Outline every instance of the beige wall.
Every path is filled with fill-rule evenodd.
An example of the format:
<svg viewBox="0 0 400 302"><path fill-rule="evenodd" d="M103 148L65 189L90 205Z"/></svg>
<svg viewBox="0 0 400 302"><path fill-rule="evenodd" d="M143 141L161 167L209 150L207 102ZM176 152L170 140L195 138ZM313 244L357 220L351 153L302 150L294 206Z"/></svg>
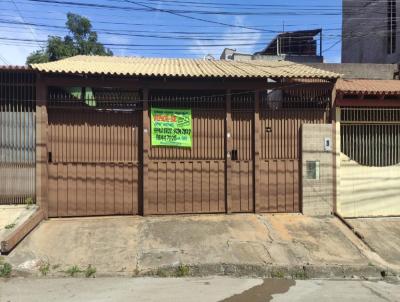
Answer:
<svg viewBox="0 0 400 302"><path fill-rule="evenodd" d="M388 167L369 167L360 165L343 154L340 154L340 178L339 195L337 207L338 213L344 217L362 217L385 216L396 216L400 215L400 164Z"/></svg>
<svg viewBox="0 0 400 302"><path fill-rule="evenodd" d="M333 147L331 151L324 151L324 138L330 138L332 143L333 129L331 124L303 124L302 129L302 210L303 214L313 216L322 216L331 215L333 211L333 196L334 192L333 188L334 184L333 171L333 165L334 161L333 154ZM318 180L308 179L306 176L306 165L307 161L319 161L320 167L320 176Z"/></svg>

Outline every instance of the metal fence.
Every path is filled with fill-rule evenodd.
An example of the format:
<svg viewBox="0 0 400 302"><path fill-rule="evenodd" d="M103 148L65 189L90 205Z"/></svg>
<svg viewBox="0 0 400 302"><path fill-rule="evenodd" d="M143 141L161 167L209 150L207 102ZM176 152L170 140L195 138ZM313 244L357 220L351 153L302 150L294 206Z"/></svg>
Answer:
<svg viewBox="0 0 400 302"><path fill-rule="evenodd" d="M0 71L0 204L14 204L33 203L35 200L35 156L36 142L35 127L35 75L25 70L18 70L1 68Z"/></svg>
<svg viewBox="0 0 400 302"><path fill-rule="evenodd" d="M367 166L374 166L378 167L394 165L400 163L400 109L396 108L341 108L341 151L352 159L361 164Z"/></svg>

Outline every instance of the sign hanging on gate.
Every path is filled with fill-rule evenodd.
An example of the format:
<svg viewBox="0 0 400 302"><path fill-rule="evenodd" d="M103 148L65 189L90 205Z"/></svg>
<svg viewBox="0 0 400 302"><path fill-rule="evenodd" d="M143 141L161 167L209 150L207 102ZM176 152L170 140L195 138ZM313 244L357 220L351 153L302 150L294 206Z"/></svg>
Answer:
<svg viewBox="0 0 400 302"><path fill-rule="evenodd" d="M191 109L173 109L155 108L151 108L151 142L152 146L160 146L181 147L192 148L192 113Z"/></svg>

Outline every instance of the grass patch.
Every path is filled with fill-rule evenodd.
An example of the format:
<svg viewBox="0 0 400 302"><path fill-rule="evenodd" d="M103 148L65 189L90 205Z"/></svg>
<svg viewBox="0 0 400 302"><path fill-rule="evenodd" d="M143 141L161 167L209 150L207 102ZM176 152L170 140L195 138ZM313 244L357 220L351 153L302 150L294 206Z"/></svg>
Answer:
<svg viewBox="0 0 400 302"><path fill-rule="evenodd" d="M94 268L90 263L86 269L85 268L84 274L85 272L85 277L87 278L91 278L91 277L95 278L96 270L95 266Z"/></svg>
<svg viewBox="0 0 400 302"><path fill-rule="evenodd" d="M271 274L271 276L272 278L283 279L285 276L284 272L280 271L273 271Z"/></svg>
<svg viewBox="0 0 400 302"><path fill-rule="evenodd" d="M78 274L82 272L82 270L77 266L75 265L71 267L67 270L66 271L66 272L69 276L74 277Z"/></svg>
<svg viewBox="0 0 400 302"><path fill-rule="evenodd" d="M299 270L301 271L297 271L292 274L292 278L296 280L304 280L308 279L307 273L303 270Z"/></svg>
<svg viewBox="0 0 400 302"><path fill-rule="evenodd" d="M26 208L29 209L34 203L34 201L32 197L29 197L25 199Z"/></svg>
<svg viewBox="0 0 400 302"><path fill-rule="evenodd" d="M8 230L11 229L13 229L16 225L16 223L13 223L6 225L4 228Z"/></svg>
<svg viewBox="0 0 400 302"><path fill-rule="evenodd" d="M6 262L2 262L0 265L0 277L5 278L6 278L10 277L12 270L12 265Z"/></svg>
<svg viewBox="0 0 400 302"><path fill-rule="evenodd" d="M50 271L50 264L48 262L44 262L44 261L40 264L39 269L40 273L41 271L42 276L46 276Z"/></svg>
<svg viewBox="0 0 400 302"><path fill-rule="evenodd" d="M169 277L168 276L168 275L166 271L166 270L159 268L156 273L157 276L163 278Z"/></svg>
<svg viewBox="0 0 400 302"><path fill-rule="evenodd" d="M188 276L190 272L190 268L188 266L184 265L180 265L177 269L176 275L178 276L176 277L184 277Z"/></svg>

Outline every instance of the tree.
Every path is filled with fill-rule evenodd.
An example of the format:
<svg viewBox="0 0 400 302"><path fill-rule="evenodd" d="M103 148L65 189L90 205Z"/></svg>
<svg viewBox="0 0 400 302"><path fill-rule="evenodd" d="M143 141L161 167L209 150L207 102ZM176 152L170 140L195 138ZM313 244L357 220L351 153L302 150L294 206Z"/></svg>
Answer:
<svg viewBox="0 0 400 302"><path fill-rule="evenodd" d="M63 38L56 36L48 36L47 45L44 49L32 52L27 58L27 64L41 63L59 60L65 58L77 55L89 55L112 56L113 54L111 50L104 47L104 45L98 42L98 37L96 32L92 30L92 26L90 20L77 14L69 13L68 12L66 26L69 31L69 35L67 35Z"/></svg>

